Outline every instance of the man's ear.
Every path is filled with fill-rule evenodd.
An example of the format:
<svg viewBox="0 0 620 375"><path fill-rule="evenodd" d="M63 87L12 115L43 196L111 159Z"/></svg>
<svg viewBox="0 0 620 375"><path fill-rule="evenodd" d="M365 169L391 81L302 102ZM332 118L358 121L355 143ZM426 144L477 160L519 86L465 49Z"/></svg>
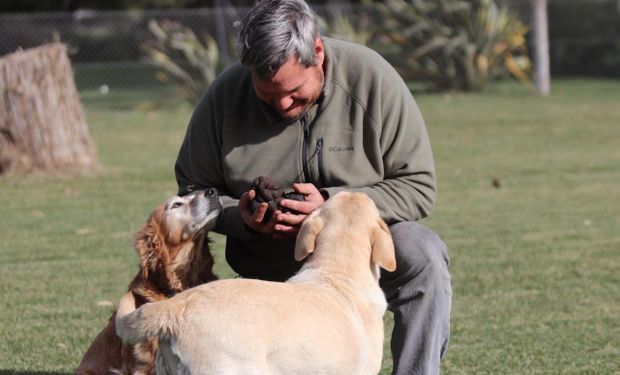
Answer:
<svg viewBox="0 0 620 375"><path fill-rule="evenodd" d="M387 225L383 220L379 220L379 226L373 228L371 235L372 249L372 253L371 258L373 263L388 271L392 272L396 270L396 266L395 251L391 234Z"/></svg>
<svg viewBox="0 0 620 375"><path fill-rule="evenodd" d="M315 39L314 49L315 48L314 53L315 51L315 62L318 66L322 66L324 62L325 56L325 51L323 41L320 36Z"/></svg>
<svg viewBox="0 0 620 375"><path fill-rule="evenodd" d="M296 240L294 256L296 261L301 261L314 251L316 246L316 238L323 227L324 223L322 218L318 214L321 209L317 209L308 216L303 223Z"/></svg>

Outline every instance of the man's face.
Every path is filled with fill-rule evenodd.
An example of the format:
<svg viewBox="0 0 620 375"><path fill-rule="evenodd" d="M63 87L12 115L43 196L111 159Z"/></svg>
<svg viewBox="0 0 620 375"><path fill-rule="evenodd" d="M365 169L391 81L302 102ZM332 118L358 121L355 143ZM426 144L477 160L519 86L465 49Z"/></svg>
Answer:
<svg viewBox="0 0 620 375"><path fill-rule="evenodd" d="M318 64L314 66L307 67L297 62L296 58L290 58L276 73L273 77L264 79L252 74L253 83L258 98L271 106L285 119L295 119L299 117L316 102L320 95L324 78L323 65L324 57L322 41L318 38L315 44L315 53Z"/></svg>

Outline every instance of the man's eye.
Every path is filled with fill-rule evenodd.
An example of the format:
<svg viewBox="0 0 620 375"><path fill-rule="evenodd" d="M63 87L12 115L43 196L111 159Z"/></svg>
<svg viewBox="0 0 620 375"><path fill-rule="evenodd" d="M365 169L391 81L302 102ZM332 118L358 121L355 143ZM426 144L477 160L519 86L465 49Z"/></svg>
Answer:
<svg viewBox="0 0 620 375"><path fill-rule="evenodd" d="M170 208L170 209L174 209L179 207L183 205L183 203L181 202L176 202L172 204Z"/></svg>

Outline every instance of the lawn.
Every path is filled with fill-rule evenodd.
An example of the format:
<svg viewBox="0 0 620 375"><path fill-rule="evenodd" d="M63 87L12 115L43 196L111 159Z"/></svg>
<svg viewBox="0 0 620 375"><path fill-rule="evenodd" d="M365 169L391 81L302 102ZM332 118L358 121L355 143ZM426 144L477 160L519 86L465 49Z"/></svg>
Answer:
<svg viewBox="0 0 620 375"><path fill-rule="evenodd" d="M528 88L505 83L478 94L416 95L432 137L438 173L439 199L435 211L424 223L439 232L450 248L453 289L452 336L448 354L442 365L444 374L619 374L620 366L620 81L565 80L555 81L551 97L537 98ZM172 167L192 109L187 106L126 105L126 97L148 97L148 93L126 92L117 101L110 95L103 104L94 90L82 92L90 129L98 150L100 169L84 176L41 174L0 178L0 331L0 374L70 374L93 337L105 324L116 302L137 270L137 258L132 249L133 235L158 203L176 191ZM222 258L223 237L215 236L216 269L221 278L234 276ZM383 373L388 374L390 366L388 355Z"/></svg>

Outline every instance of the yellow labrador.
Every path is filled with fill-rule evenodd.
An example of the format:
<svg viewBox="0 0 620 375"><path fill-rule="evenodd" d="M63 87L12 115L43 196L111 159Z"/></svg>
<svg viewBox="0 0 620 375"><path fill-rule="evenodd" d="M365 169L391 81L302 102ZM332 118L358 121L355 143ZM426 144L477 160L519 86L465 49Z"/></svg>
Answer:
<svg viewBox="0 0 620 375"><path fill-rule="evenodd" d="M159 339L157 374L280 374L284 375L323 374L378 374L382 360L383 318L387 303L378 283L380 267L392 271L396 266L393 243L387 225L382 221L374 204L366 194L343 192L330 199L306 219L297 238L295 257L298 261L309 258L299 272L285 283L245 279L221 280L199 286L181 293L166 301L150 303L123 317L117 317L117 334L127 343L139 342L153 336Z"/></svg>

